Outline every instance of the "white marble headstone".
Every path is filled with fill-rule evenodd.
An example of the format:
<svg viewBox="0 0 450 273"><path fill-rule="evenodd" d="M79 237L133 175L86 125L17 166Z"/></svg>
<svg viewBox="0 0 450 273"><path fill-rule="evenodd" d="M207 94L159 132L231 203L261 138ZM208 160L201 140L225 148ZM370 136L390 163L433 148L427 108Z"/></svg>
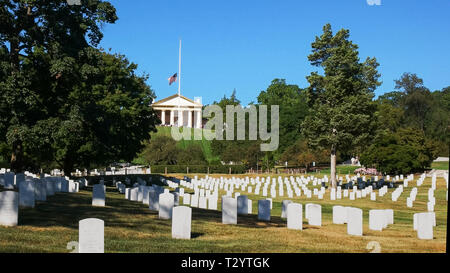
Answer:
<svg viewBox="0 0 450 273"><path fill-rule="evenodd" d="M183 206L173 207L172 218L172 238L179 239L190 239L191 237L191 227L192 209L189 207Z"/></svg>
<svg viewBox="0 0 450 273"><path fill-rule="evenodd" d="M100 219L94 218L90 218L79 221L79 253L104 253L104 221Z"/></svg>
<svg viewBox="0 0 450 273"><path fill-rule="evenodd" d="M92 205L95 206L101 206L99 207L105 206L105 193L104 186L100 184L96 184L93 186L92 199Z"/></svg>
<svg viewBox="0 0 450 273"><path fill-rule="evenodd" d="M17 226L18 224L19 201L19 194L18 192L10 191L2 191L4 192L0 192L0 225L7 226Z"/></svg>
<svg viewBox="0 0 450 273"><path fill-rule="evenodd" d="M247 215L248 213L248 197L245 195L241 195L237 197L237 211L238 215Z"/></svg>
<svg viewBox="0 0 450 273"><path fill-rule="evenodd" d="M356 208L347 208L347 232L349 235L362 236L363 234L363 214L362 209Z"/></svg>
<svg viewBox="0 0 450 273"><path fill-rule="evenodd" d="M237 201L235 198L227 197L222 197L222 223L225 224L237 224Z"/></svg>
<svg viewBox="0 0 450 273"><path fill-rule="evenodd" d="M258 200L258 220L266 221L270 221L270 208L271 200L267 200Z"/></svg>
<svg viewBox="0 0 450 273"><path fill-rule="evenodd" d="M301 204L293 203L292 202L287 205L287 228L290 229L302 230L303 215L302 206Z"/></svg>
<svg viewBox="0 0 450 273"><path fill-rule="evenodd" d="M169 193L164 193L159 195L159 218L162 219L171 219L172 217L172 210L174 206L174 198L173 194Z"/></svg>

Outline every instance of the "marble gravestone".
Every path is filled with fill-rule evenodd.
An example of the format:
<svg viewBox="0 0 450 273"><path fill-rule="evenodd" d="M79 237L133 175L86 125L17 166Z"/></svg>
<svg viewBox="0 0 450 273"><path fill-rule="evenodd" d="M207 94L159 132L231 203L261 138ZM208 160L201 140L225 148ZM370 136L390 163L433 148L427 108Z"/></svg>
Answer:
<svg viewBox="0 0 450 273"><path fill-rule="evenodd" d="M47 196L52 196L56 193L55 192L54 182L52 178L44 178L45 183L46 187L46 192Z"/></svg>
<svg viewBox="0 0 450 273"><path fill-rule="evenodd" d="M356 208L347 208L347 233L350 235L358 236L362 236L363 234L363 213L362 209Z"/></svg>
<svg viewBox="0 0 450 273"><path fill-rule="evenodd" d="M5 226L17 226L18 224L19 201L19 193L14 191L2 191L4 192L0 192L0 225Z"/></svg>
<svg viewBox="0 0 450 273"><path fill-rule="evenodd" d="M198 203L198 207L201 209L207 209L207 197L203 196L199 196Z"/></svg>
<svg viewBox="0 0 450 273"><path fill-rule="evenodd" d="M159 218L162 219L171 219L172 217L172 211L174 207L174 195L170 193L164 193L159 195Z"/></svg>
<svg viewBox="0 0 450 273"><path fill-rule="evenodd" d="M149 193L150 187L144 186L143 185L142 192L142 203L146 205L149 205Z"/></svg>
<svg viewBox="0 0 450 273"><path fill-rule="evenodd" d="M101 207L105 206L105 193L104 186L101 184L96 184L93 186L92 199L92 206L97 206Z"/></svg>
<svg viewBox="0 0 450 273"><path fill-rule="evenodd" d="M266 221L270 221L270 213L271 209L270 208L271 200L267 200L258 200L258 220Z"/></svg>
<svg viewBox="0 0 450 273"><path fill-rule="evenodd" d="M47 194L46 189L46 183L44 180L38 179L33 179L35 184L35 200L38 201L46 201Z"/></svg>
<svg viewBox="0 0 450 273"><path fill-rule="evenodd" d="M160 206L159 205L159 200L160 194L154 189L149 189L149 209L155 211L159 211Z"/></svg>
<svg viewBox="0 0 450 273"><path fill-rule="evenodd" d="M5 189L13 189L14 187L15 174L12 172L6 172L4 175L4 185Z"/></svg>
<svg viewBox="0 0 450 273"><path fill-rule="evenodd" d="M282 203L282 207L281 218L287 218L287 208L290 203L292 203L292 201L290 200L283 200Z"/></svg>
<svg viewBox="0 0 450 273"><path fill-rule="evenodd" d="M174 206L179 206L180 199L180 195L179 192L174 192L172 193L174 196Z"/></svg>
<svg viewBox="0 0 450 273"><path fill-rule="evenodd" d="M302 230L303 214L303 209L301 204L293 203L292 202L287 204L286 214L287 218L287 228L289 229Z"/></svg>
<svg viewBox="0 0 450 273"><path fill-rule="evenodd" d="M172 238L179 239L190 239L191 237L191 227L192 209L189 207L183 206L173 207L172 218Z"/></svg>
<svg viewBox="0 0 450 273"><path fill-rule="evenodd" d="M94 218L90 218L79 221L79 253L104 253L104 221L100 219Z"/></svg>
<svg viewBox="0 0 450 273"><path fill-rule="evenodd" d="M35 186L34 182L29 180L24 180L26 181L20 181L18 185L19 187L19 206L24 207L29 207L34 208L35 206Z"/></svg>
<svg viewBox="0 0 450 273"><path fill-rule="evenodd" d="M195 195L191 195L191 204L190 202L191 207L198 207L199 205L199 195L193 194Z"/></svg>
<svg viewBox="0 0 450 273"><path fill-rule="evenodd" d="M245 195L241 195L237 197L237 211L238 215L247 215L248 213L248 197Z"/></svg>
<svg viewBox="0 0 450 273"><path fill-rule="evenodd" d="M190 205L191 195L189 193L185 193L183 196L183 205Z"/></svg>
<svg viewBox="0 0 450 273"><path fill-rule="evenodd" d="M431 213L417 213L417 235L419 239L428 240L432 240L433 238L433 217Z"/></svg>
<svg viewBox="0 0 450 273"><path fill-rule="evenodd" d="M333 206L333 223L336 224L344 224L346 223L346 219L347 213L346 208L342 206Z"/></svg>
<svg viewBox="0 0 450 273"><path fill-rule="evenodd" d="M138 192L137 201L139 202L143 202L144 196L144 190L145 186L141 186L143 185L139 186L138 187Z"/></svg>
<svg viewBox="0 0 450 273"><path fill-rule="evenodd" d="M248 199L248 207L247 205L248 210L248 214L252 214L252 200Z"/></svg>
<svg viewBox="0 0 450 273"><path fill-rule="evenodd" d="M227 197L222 197L222 223L225 224L237 224L237 201L235 198L229 197L225 196Z"/></svg>
<svg viewBox="0 0 450 273"><path fill-rule="evenodd" d="M213 196L209 196L211 197L208 197L208 209L211 210L217 210L217 204L218 200L217 197Z"/></svg>
<svg viewBox="0 0 450 273"><path fill-rule="evenodd" d="M369 210L369 228L370 230L381 231L385 226L385 221L387 224L387 221L384 210Z"/></svg>
<svg viewBox="0 0 450 273"><path fill-rule="evenodd" d="M138 201L139 189L138 187L133 187L135 188L131 188L130 191L130 201Z"/></svg>
<svg viewBox="0 0 450 273"><path fill-rule="evenodd" d="M321 226L322 220L322 209L321 205L315 204L310 204L308 211L308 224L312 226Z"/></svg>

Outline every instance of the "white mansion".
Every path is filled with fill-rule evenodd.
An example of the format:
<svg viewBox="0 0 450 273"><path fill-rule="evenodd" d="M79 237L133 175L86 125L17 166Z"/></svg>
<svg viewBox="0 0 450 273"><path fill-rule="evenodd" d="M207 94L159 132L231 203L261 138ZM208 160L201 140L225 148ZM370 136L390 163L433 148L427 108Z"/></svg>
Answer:
<svg viewBox="0 0 450 273"><path fill-rule="evenodd" d="M202 128L202 104L200 100L191 100L179 94L173 95L158 101L152 104L152 108L157 111L159 117L161 121L161 126L171 126L195 128Z"/></svg>

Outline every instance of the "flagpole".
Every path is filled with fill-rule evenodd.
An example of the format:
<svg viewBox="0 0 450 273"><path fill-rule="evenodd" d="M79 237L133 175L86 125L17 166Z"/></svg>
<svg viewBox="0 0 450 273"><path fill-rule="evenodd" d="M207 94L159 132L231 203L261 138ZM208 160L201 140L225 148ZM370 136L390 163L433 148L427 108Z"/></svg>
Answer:
<svg viewBox="0 0 450 273"><path fill-rule="evenodd" d="M179 51L179 66L178 83L178 96L182 95L181 94L181 40L180 38Z"/></svg>

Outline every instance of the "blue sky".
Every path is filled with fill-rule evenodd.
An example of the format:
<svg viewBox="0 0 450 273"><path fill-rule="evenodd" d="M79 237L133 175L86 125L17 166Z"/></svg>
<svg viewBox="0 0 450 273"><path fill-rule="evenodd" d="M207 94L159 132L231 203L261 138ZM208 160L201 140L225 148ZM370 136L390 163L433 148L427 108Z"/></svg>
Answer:
<svg viewBox="0 0 450 273"><path fill-rule="evenodd" d="M101 44L103 48L124 54L132 61L139 65L139 71L151 74L148 83L156 93L158 100L177 92L177 84L168 85L167 78L178 71L178 40L182 38L182 57L181 94L191 98L201 96L205 105L230 94L236 88L238 98L245 104L254 101L261 90L265 90L274 78L283 78L290 84L296 84L303 88L307 86L306 76L317 69L309 64L307 57L311 51L311 44L317 36L321 34L323 25L331 23L334 33L342 28L350 29L350 39L359 46L360 58L376 57L380 65L379 70L383 84L375 91L377 95L394 90L394 80L399 78L403 72L412 72L424 79L424 84L432 91L450 86L450 0L381 0L381 5L369 6L365 0L211 0L129 0L112 0L119 18L115 24L103 26L104 38Z"/></svg>

